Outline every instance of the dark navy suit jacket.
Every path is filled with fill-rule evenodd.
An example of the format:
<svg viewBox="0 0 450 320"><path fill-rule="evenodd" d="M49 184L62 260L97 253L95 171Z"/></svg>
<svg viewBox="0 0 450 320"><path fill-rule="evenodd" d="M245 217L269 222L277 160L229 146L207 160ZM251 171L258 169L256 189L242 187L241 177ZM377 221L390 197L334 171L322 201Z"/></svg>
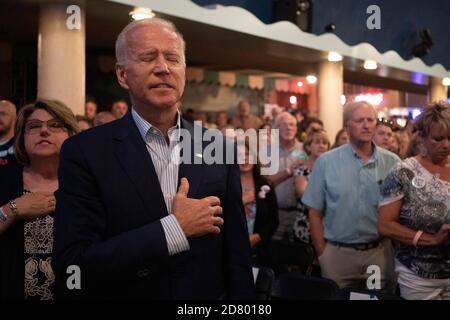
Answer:
<svg viewBox="0 0 450 320"><path fill-rule="evenodd" d="M188 197L193 198L216 196L220 198L225 222L219 235L210 234L196 238L189 238L190 250L169 257L164 230L159 220L168 214L156 172L144 142L129 112L125 117L109 124L88 130L66 140L61 151L59 174L59 189L56 194L57 203L55 217L53 264L56 276L57 298L94 298L185 299L218 299L225 297L232 299L243 299L254 298L254 288L251 270L250 249L241 195L241 186L238 164L181 164L179 168L179 179L186 176L190 185ZM81 289L67 290L66 280L71 274L66 272L69 265L78 265L81 271ZM193 133L193 124L182 119L181 126ZM192 145L205 143L192 139Z"/></svg>

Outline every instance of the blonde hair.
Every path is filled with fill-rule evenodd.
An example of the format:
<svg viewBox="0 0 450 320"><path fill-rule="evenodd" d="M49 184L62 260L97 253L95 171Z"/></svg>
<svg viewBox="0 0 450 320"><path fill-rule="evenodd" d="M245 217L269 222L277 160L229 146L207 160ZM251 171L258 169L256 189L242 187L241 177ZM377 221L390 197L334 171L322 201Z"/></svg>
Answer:
<svg viewBox="0 0 450 320"><path fill-rule="evenodd" d="M29 104L19 110L15 127L15 134L16 138L14 144L14 153L19 163L23 165L29 165L30 161L26 150L24 141L25 129L25 125L28 119L33 112L39 109L47 111L54 118L63 122L65 127L68 131L68 135L71 136L79 132L78 125L76 118L72 111L63 103L55 100L50 100L38 99L35 103Z"/></svg>
<svg viewBox="0 0 450 320"><path fill-rule="evenodd" d="M312 130L308 135L303 143L303 148L305 152L309 155L310 155L311 151L310 152L310 147L314 141L320 140L324 140L327 143L329 151L331 144L327 134L326 131L322 130Z"/></svg>
<svg viewBox="0 0 450 320"><path fill-rule="evenodd" d="M438 124L440 128L445 131L450 132L450 105L442 101L438 101L440 102L435 102L425 107L423 112L417 117L414 128L414 132L418 132L421 138L425 138L429 137L431 125L434 123Z"/></svg>

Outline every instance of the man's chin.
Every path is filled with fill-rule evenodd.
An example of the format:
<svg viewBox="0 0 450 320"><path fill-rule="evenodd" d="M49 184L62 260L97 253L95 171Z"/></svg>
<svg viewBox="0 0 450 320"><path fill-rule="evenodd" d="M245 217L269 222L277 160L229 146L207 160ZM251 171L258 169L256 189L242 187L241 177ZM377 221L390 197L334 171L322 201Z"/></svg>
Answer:
<svg viewBox="0 0 450 320"><path fill-rule="evenodd" d="M373 142L373 140L369 138L363 137L360 138L356 140L360 143L366 143Z"/></svg>
<svg viewBox="0 0 450 320"><path fill-rule="evenodd" d="M149 100L147 104L157 109L162 110L170 109L176 105L178 101L175 99L151 99L153 100Z"/></svg>

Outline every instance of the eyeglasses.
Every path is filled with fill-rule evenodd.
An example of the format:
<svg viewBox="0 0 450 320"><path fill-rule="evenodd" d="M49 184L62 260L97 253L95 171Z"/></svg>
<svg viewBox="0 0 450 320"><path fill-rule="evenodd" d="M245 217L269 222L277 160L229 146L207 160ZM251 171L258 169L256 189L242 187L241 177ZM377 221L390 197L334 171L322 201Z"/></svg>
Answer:
<svg viewBox="0 0 450 320"><path fill-rule="evenodd" d="M44 125L45 124L48 130L53 133L59 133L65 131L65 124L61 121L56 119L52 119L47 121L33 120L30 121L25 124L25 133L31 135L37 134L40 133Z"/></svg>

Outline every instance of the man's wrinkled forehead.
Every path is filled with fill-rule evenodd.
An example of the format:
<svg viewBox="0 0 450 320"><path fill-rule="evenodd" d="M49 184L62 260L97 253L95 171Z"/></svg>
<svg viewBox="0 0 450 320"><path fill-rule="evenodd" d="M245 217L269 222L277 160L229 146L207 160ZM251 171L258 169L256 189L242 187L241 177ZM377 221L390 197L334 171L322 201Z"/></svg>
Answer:
<svg viewBox="0 0 450 320"><path fill-rule="evenodd" d="M279 124L282 125L286 125L284 126L289 125L296 124L296 119L292 117L286 116L279 119Z"/></svg>
<svg viewBox="0 0 450 320"><path fill-rule="evenodd" d="M350 115L350 119L369 118L376 118L376 112L371 106L365 105L361 105L353 110Z"/></svg>
<svg viewBox="0 0 450 320"><path fill-rule="evenodd" d="M137 25L133 28L127 32L127 43L130 48L137 48L153 44L158 45L160 40L157 38L164 37L165 42L172 42L174 47L181 50L182 48L181 40L175 30L168 25L161 23L157 23L153 24L147 24Z"/></svg>

